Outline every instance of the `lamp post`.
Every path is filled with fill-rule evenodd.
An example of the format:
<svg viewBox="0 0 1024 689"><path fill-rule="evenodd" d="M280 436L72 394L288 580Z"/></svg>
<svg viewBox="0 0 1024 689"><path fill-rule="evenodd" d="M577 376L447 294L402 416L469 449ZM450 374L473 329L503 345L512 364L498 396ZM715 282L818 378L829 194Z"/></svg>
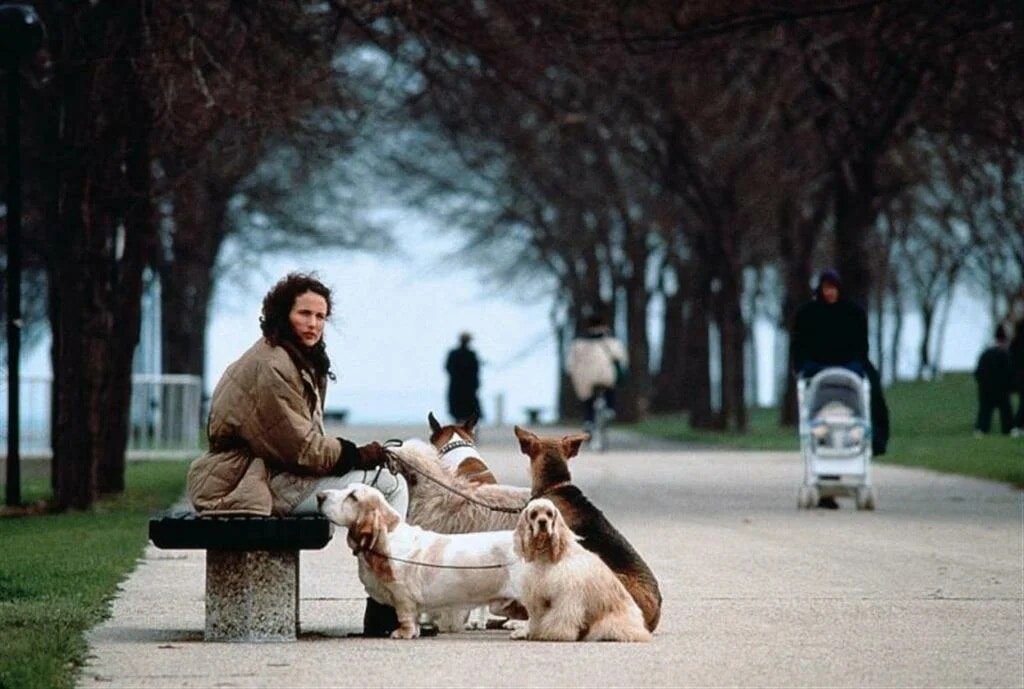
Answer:
<svg viewBox="0 0 1024 689"><path fill-rule="evenodd" d="M7 506L15 506L21 503L20 478L20 393L21 293L21 171L20 148L20 96L21 80L20 67L22 59L36 52L42 44L43 28L37 13L31 5L19 3L0 3L0 59L7 74L7 118L8 186L6 200L7 251L7 311L8 403L6 482L5 498Z"/></svg>

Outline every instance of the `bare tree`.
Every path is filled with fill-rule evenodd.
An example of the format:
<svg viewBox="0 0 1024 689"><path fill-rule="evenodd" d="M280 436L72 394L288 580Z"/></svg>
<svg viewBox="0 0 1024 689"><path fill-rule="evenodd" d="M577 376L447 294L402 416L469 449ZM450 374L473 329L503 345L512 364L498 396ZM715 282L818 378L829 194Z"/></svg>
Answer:
<svg viewBox="0 0 1024 689"><path fill-rule="evenodd" d="M54 42L62 49L56 56L58 75L54 82L52 107L60 111L64 126L53 133L63 152L59 167L57 211L59 224L49 226L49 301L53 335L54 405L54 501L58 508L87 508L99 492L123 490L123 468L127 431L132 353L138 340L143 267L147 264L157 241L149 193L150 137L152 118L136 65L144 46L144 4L130 3L115 10L108 5L45 8ZM120 107L111 111L106 103L116 101Z"/></svg>
<svg viewBox="0 0 1024 689"><path fill-rule="evenodd" d="M899 278L905 287L905 293L914 301L922 320L922 334L918 349L917 379L933 378L937 370L937 362L933 360L933 339L942 335L936 332L936 320L943 306L952 300L956 283L967 256L967 235L951 222L948 207L933 208L931 213L922 215L920 206L915 207L896 203L888 212L893 224L899 226L896 263L904 267Z"/></svg>
<svg viewBox="0 0 1024 689"><path fill-rule="evenodd" d="M154 21L161 29L158 55L152 62L151 96L159 105L161 193L166 200L164 251L160 261L164 371L204 375L206 324L215 280L225 272L217 268L224 244L232 235L240 239L235 246L250 247L247 256L285 250L386 246L379 228L355 221L356 212L344 212L354 195L332 193L346 182L334 170L328 182L322 173L355 132L360 106L346 83L345 65L339 61L339 44L348 29L337 11L300 4L272 0L258 3L196 2L164 6ZM322 222L325 214L352 221L347 223Z"/></svg>

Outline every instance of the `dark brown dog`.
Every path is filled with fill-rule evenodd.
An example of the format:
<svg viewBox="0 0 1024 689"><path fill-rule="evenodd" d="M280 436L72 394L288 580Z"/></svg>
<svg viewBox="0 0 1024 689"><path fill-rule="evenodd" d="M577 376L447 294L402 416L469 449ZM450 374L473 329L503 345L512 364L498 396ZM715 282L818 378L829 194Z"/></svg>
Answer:
<svg viewBox="0 0 1024 689"><path fill-rule="evenodd" d="M598 555L619 578L642 612L647 629L653 632L659 622L662 599L657 581L653 573L641 557L624 537L572 482L567 461L577 454L582 443L589 438L589 434L574 434L557 439L540 437L516 425L515 430L522 452L530 458L533 498L547 497L557 506L570 529L581 538L581 545Z"/></svg>

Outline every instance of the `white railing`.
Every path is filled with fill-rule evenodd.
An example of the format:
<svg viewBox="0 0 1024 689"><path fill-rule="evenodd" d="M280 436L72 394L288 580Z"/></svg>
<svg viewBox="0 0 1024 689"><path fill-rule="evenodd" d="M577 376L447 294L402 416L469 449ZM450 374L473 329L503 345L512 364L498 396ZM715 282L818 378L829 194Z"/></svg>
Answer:
<svg viewBox="0 0 1024 689"><path fill-rule="evenodd" d="M148 374L133 374L132 379L127 457L131 459L158 457L191 457L198 453L200 439L202 394L200 377L181 374L152 375ZM48 376L22 376L20 385L19 452L24 457L51 457L52 453L50 444L52 379ZM0 404L0 456L6 455L8 424L6 379Z"/></svg>

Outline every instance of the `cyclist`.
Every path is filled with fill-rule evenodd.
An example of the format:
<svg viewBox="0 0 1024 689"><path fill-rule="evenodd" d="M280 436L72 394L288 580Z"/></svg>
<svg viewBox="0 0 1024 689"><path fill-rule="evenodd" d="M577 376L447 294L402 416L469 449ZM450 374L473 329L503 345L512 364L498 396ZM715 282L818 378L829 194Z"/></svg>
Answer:
<svg viewBox="0 0 1024 689"><path fill-rule="evenodd" d="M624 345L612 333L607 321L599 315L592 315L586 319L583 329L573 342L567 359L567 368L575 392L582 405L585 431L593 432L595 425L595 403L599 396L603 398L609 419L614 417L616 384L628 365L628 358Z"/></svg>

